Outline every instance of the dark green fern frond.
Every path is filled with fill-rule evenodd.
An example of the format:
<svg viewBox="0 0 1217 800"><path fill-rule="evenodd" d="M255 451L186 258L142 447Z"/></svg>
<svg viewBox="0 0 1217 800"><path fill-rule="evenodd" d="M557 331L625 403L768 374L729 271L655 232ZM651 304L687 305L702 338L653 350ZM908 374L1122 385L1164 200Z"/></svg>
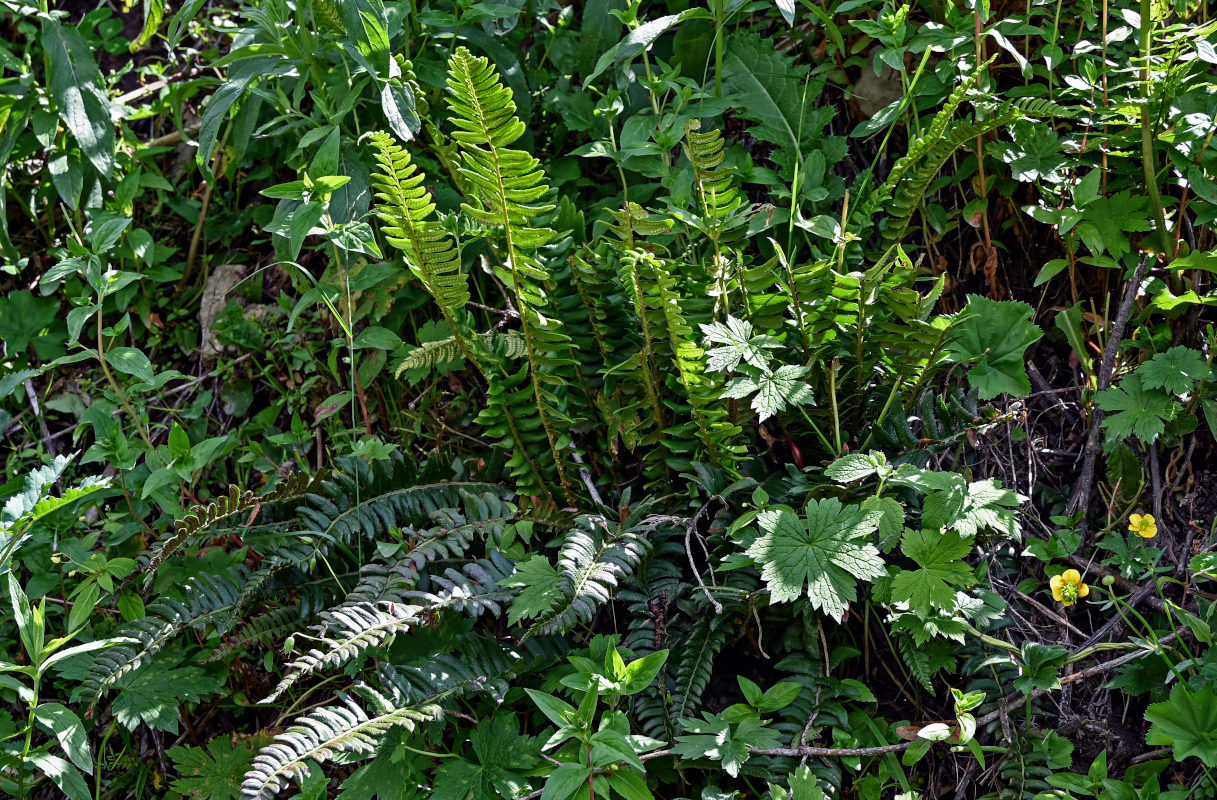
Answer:
<svg viewBox="0 0 1217 800"><path fill-rule="evenodd" d="M461 645L461 657L442 655L420 667L394 668L382 665L375 675L375 686L361 681L349 692L337 693L338 704L318 709L299 718L258 754L242 785L241 800L271 800L288 781L306 775L308 761L325 762L341 755L371 755L388 729L398 724L411 731L421 722L441 718L444 704L472 694L487 693L500 700L506 689L506 680L525 664L533 665L516 651L504 649L496 643L473 636Z"/></svg>
<svg viewBox="0 0 1217 800"><path fill-rule="evenodd" d="M645 534L650 527L641 525L636 519L618 523L598 515L584 515L577 518L564 538L557 557L558 587L560 595L548 611L540 615L528 632L528 637L569 631L575 625L588 622L599 607L610 600L615 589L625 577L633 573L650 547Z"/></svg>
<svg viewBox="0 0 1217 800"><path fill-rule="evenodd" d="M320 625L312 626L313 634L293 637L293 641L308 640L317 643L287 665L286 671L279 683L261 703L270 704L302 677L324 669L334 669L360 657L370 649L387 646L397 634L405 632L418 624L421 607L391 603L346 602L336 608L320 613Z"/></svg>
<svg viewBox="0 0 1217 800"><path fill-rule="evenodd" d="M92 705L121 678L145 663L167 643L186 628L226 620L236 606L249 571L243 567L235 567L226 575L205 575L190 579L182 589L183 600L166 597L147 607L145 616L122 626L116 632L115 637L134 640L139 644L125 644L98 651L81 685Z"/></svg>
<svg viewBox="0 0 1217 800"><path fill-rule="evenodd" d="M448 568L441 574L424 575L420 581L420 590L403 592L402 597L430 610L450 609L477 617L483 614L500 615L503 607L514 597L514 591L500 587L499 582L513 575L516 563L497 551L491 551L488 558L464 564L460 569Z"/></svg>
<svg viewBox="0 0 1217 800"><path fill-rule="evenodd" d="M301 624L307 621L314 615L304 611L301 606L289 605L252 616L247 623L225 638L224 642L217 647L207 659L209 663L223 660L233 653L255 643L260 643L268 648L273 647L273 643L300 629Z"/></svg>
<svg viewBox="0 0 1217 800"><path fill-rule="evenodd" d="M729 627L725 615L705 614L696 619L683 645L679 648L680 658L673 690L671 714L676 720L693 716L700 705L714 668L715 661L725 644L729 633Z"/></svg>

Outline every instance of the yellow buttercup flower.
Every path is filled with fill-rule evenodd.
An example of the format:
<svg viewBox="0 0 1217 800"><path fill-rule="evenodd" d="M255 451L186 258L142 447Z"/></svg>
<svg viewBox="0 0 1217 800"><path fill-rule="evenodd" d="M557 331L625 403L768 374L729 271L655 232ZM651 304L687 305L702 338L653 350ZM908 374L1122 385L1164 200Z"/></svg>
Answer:
<svg viewBox="0 0 1217 800"><path fill-rule="evenodd" d="M1066 606L1070 606L1089 594L1089 586L1082 582L1080 573L1075 569L1067 569L1063 573L1053 576L1050 580L1050 586L1054 599Z"/></svg>
<svg viewBox="0 0 1217 800"><path fill-rule="evenodd" d="M1143 538L1148 539L1154 538L1158 532L1156 521L1152 514L1131 514L1129 520L1129 531Z"/></svg>

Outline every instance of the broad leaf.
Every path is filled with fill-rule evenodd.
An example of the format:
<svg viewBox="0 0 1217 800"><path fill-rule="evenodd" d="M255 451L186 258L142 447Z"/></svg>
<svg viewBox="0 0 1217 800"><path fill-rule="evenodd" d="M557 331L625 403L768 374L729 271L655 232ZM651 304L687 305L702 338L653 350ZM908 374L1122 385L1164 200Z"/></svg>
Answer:
<svg viewBox="0 0 1217 800"><path fill-rule="evenodd" d="M949 346L950 357L956 362L976 362L968 376L971 385L977 389L981 399L990 400L1004 393L1019 397L1029 394L1032 388L1024 366L1025 349L1042 337L1043 331L1030 321L1034 309L1026 303L993 301L978 295L969 295L965 319L956 326L958 333Z"/></svg>
<svg viewBox="0 0 1217 800"><path fill-rule="evenodd" d="M1148 744L1156 746L1172 746L1175 760L1179 762L1190 756L1196 756L1209 768L1217 767L1217 696L1209 685L1198 692L1181 683L1174 687L1168 701L1151 705L1145 710L1145 718L1152 723L1146 738Z"/></svg>
<svg viewBox="0 0 1217 800"><path fill-rule="evenodd" d="M794 602L805 592L813 606L834 619L842 619L848 603L856 599L856 580L872 580L885 574L883 562L876 547L865 540L876 530L881 515L879 511L865 511L854 505L842 505L835 497L809 503L806 519L786 510L763 511L757 518L762 534L747 551L762 568L762 574L774 602Z"/></svg>
<svg viewBox="0 0 1217 800"><path fill-rule="evenodd" d="M49 89L65 126L79 144L84 154L103 177L109 179L113 176L115 141L110 103L91 50L74 27L65 26L56 21L43 18L41 43L45 53Z"/></svg>

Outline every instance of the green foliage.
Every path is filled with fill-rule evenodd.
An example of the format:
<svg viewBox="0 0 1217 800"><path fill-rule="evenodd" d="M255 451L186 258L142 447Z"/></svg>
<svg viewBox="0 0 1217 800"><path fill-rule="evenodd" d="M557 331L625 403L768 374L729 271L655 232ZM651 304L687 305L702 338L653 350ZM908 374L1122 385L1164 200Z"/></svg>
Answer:
<svg viewBox="0 0 1217 800"><path fill-rule="evenodd" d="M762 568L762 575L775 602L791 602L806 594L814 608L834 619L841 619L848 604L856 599L856 580L873 580L886 574L878 550L866 541L877 528L880 514L831 499L811 503L802 519L791 510L774 510L762 512L756 521L761 535L747 552Z"/></svg>
<svg viewBox="0 0 1217 800"><path fill-rule="evenodd" d="M0 794L18 797L239 797L394 798L804 800L928 796L947 790L971 797L1198 797L1213 793L1207 712L1216 669L1208 472L1217 432L1212 233L1217 213L1213 30L1201 8L1120 1L1010 7L868 1L665 7L628 0L551 3L243 0L173 7L149 0L137 8L0 4L0 216L0 435L6 446L0 563L12 613L0 623ZM1150 721L1079 775L1065 770L1107 743L1087 717L1096 693Z"/></svg>
<svg viewBox="0 0 1217 800"><path fill-rule="evenodd" d="M1031 386L1024 367L1025 350L1042 336L1042 330L1029 320L1034 311L1027 304L995 302L972 294L963 313L966 317L958 326L959 332L949 347L953 361L973 364L968 376L971 385L977 389L982 400L988 400L1007 393L1017 397L1030 394Z"/></svg>
<svg viewBox="0 0 1217 800"><path fill-rule="evenodd" d="M1146 710L1146 719L1152 723L1146 739L1149 744L1172 747L1175 759L1181 761L1190 756L1195 756L1208 767L1213 767L1217 762L1217 749L1214 745L1214 734L1217 727L1217 698L1209 686L1196 692L1181 684L1173 687L1169 699L1165 702L1152 705Z"/></svg>

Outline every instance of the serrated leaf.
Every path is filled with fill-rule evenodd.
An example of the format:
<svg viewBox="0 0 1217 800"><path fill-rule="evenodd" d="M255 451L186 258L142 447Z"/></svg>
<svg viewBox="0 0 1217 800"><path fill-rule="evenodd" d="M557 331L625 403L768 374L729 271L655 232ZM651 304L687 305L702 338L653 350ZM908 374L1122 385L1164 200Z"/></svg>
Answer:
<svg viewBox="0 0 1217 800"><path fill-rule="evenodd" d="M968 376L971 385L977 389L981 399L990 400L1004 393L1019 397L1029 394L1032 388L1024 366L1024 351L1044 334L1030 319L1033 314L1033 308L1026 303L993 301L979 295L969 295L965 312L968 316L956 326L957 334L948 347L951 358L956 362L975 362Z"/></svg>
<svg viewBox="0 0 1217 800"><path fill-rule="evenodd" d="M960 560L972 551L972 541L961 538L955 531L917 530L905 530L901 545L902 552L918 564L920 569L902 571L892 579L892 599L897 602L907 602L914 613L925 619L935 609L953 610L956 588L968 588L975 582L971 569Z"/></svg>
<svg viewBox="0 0 1217 800"><path fill-rule="evenodd" d="M885 574L883 561L874 545L864 541L876 530L881 515L879 511L865 511L854 505L842 505L835 497L811 502L803 519L789 510L769 510L758 515L758 525L762 534L747 551L762 568L762 576L774 602L794 602L805 592L813 606L836 620L844 615L847 604L856 599L856 580L873 580Z"/></svg>
<svg viewBox="0 0 1217 800"><path fill-rule="evenodd" d="M524 619L536 617L550 609L555 601L562 597L560 585L560 575L544 556L538 554L516 565L516 572L507 578L501 580L499 585L521 589L513 600L509 610L508 622L513 625Z"/></svg>
<svg viewBox="0 0 1217 800"><path fill-rule="evenodd" d="M1144 443L1152 442L1164 432L1166 422L1170 421L1181 408L1174 398L1161 390L1144 388L1139 373L1133 373L1125 377L1118 386L1099 392L1094 399L1099 408L1108 413L1101 422L1109 441L1119 440L1134 435Z"/></svg>
<svg viewBox="0 0 1217 800"><path fill-rule="evenodd" d="M854 453L845 455L831 463L824 471L824 476L840 483L850 483L876 474L882 469L886 467L886 460L882 453L869 452L869 453Z"/></svg>
<svg viewBox="0 0 1217 800"><path fill-rule="evenodd" d="M723 715L704 713L702 719L681 719L681 724L686 733L677 736L671 751L682 757L693 759L707 758L721 762L724 770L733 777L737 777L743 764L748 760L751 748L771 748L779 745L781 736L775 731L764 727L758 718L746 718L733 724Z"/></svg>
<svg viewBox="0 0 1217 800"><path fill-rule="evenodd" d="M1196 383L1209 377L1210 367L1203 355L1197 351L1184 346L1177 346L1156 355L1138 368L1137 373L1141 378L1143 388L1154 389L1160 388L1172 394L1181 395L1192 391Z"/></svg>
<svg viewBox="0 0 1217 800"><path fill-rule="evenodd" d="M173 759L179 778L172 783L173 789L187 797L211 800L237 800L240 795L241 782L261 746L267 744L267 737L259 736L234 740L229 736L220 736L207 743L206 747L190 747L180 746L171 748L165 752Z"/></svg>
<svg viewBox="0 0 1217 800"><path fill-rule="evenodd" d="M142 722L153 729L178 734L180 706L184 703L194 703L222 692L222 686L198 667L192 666L172 668L159 661L154 661L146 667L136 670L118 681L116 686L121 690L113 702L112 709L119 722L132 731Z"/></svg>
<svg viewBox="0 0 1217 800"><path fill-rule="evenodd" d="M1175 761L1180 762L1190 756L1195 756L1209 768L1217 767L1217 696L1209 685L1196 692L1185 684L1179 683L1172 689L1169 701L1150 705L1145 712L1145 719L1152 723L1146 738L1147 744L1158 746L1169 746L1173 748Z"/></svg>
<svg viewBox="0 0 1217 800"><path fill-rule="evenodd" d="M504 714L482 720L470 734L470 741L477 758L476 763L460 758L445 761L436 774L432 797L436 800L495 800L517 797L528 792L529 786L524 774L539 761L539 748L531 737L521 736L518 717L512 714Z"/></svg>

